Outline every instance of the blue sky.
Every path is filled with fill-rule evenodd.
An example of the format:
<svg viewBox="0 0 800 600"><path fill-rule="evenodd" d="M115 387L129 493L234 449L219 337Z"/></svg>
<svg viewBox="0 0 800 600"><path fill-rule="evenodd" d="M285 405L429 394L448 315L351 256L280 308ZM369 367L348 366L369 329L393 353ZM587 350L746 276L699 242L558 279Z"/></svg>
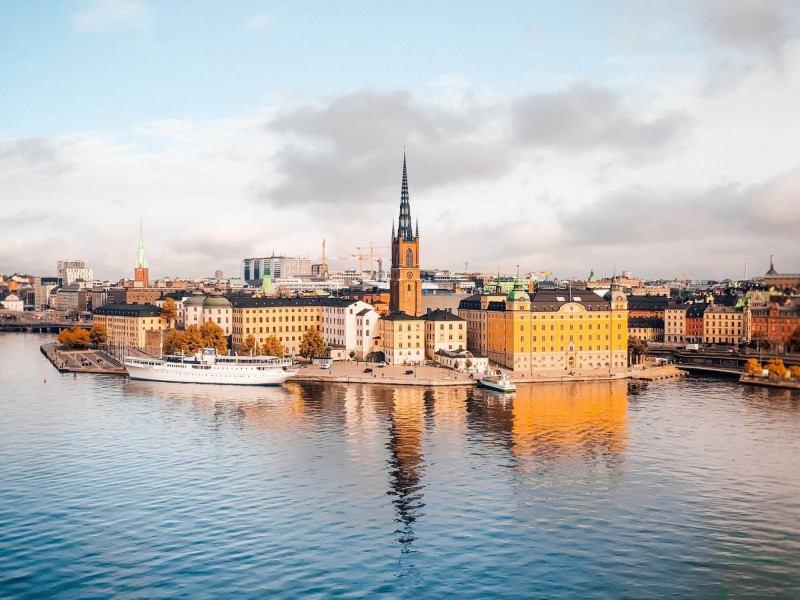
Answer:
<svg viewBox="0 0 800 600"><path fill-rule="evenodd" d="M608 273L615 264L647 276L737 276L747 261L757 272L772 252L792 271L800 261L794 238L800 175L796 154L800 125L791 100L800 83L798 5L790 0L549 2L156 2L144 0L74 0L45 3L0 1L0 194L9 243L0 252L0 272L49 273L59 258L83 257L105 278L127 276L141 218L144 222L153 269L156 275L206 275L218 268L236 274L240 258L275 251L316 257L323 235L336 255L349 255L352 245L387 241L389 220L396 217L402 147L408 148L413 210L424 230L423 259L427 267L496 269L498 265L552 271L563 276ZM66 235L73 219L88 228L82 236Z"/></svg>

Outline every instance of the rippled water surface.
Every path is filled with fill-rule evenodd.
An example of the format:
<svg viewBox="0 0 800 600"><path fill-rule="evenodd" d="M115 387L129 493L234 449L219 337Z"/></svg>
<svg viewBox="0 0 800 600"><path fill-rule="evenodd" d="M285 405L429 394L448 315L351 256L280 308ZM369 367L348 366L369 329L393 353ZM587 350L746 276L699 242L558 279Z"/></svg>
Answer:
<svg viewBox="0 0 800 600"><path fill-rule="evenodd" d="M800 394L792 392L752 389L730 381L704 378L634 387L617 383L528 386L509 399L476 390L289 384L277 389L143 383L112 377L59 375L37 350L47 337L8 333L0 336L0 597L183 597L592 598L799 598L800 587Z"/></svg>

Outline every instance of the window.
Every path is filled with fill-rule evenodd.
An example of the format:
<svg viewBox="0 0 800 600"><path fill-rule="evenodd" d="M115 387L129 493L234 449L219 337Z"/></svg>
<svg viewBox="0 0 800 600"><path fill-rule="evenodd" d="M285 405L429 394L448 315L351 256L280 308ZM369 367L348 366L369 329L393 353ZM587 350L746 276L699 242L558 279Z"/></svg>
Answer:
<svg viewBox="0 0 800 600"><path fill-rule="evenodd" d="M406 253L406 267L413 267L413 253L411 249L409 248Z"/></svg>

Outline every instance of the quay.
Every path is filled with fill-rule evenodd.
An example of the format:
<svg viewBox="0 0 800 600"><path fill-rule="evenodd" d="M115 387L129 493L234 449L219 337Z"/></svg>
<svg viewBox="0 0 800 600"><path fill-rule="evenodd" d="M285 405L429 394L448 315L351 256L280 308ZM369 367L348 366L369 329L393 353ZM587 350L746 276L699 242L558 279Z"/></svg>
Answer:
<svg viewBox="0 0 800 600"><path fill-rule="evenodd" d="M56 343L47 343L40 347L42 354L46 356L57 370L62 373L85 373L98 374L127 375L127 372L119 361L102 350L62 350L58 348Z"/></svg>
<svg viewBox="0 0 800 600"><path fill-rule="evenodd" d="M765 377L757 375L746 374L741 375L739 379L739 383L765 387L796 390L800 390L800 381L791 379L772 377Z"/></svg>

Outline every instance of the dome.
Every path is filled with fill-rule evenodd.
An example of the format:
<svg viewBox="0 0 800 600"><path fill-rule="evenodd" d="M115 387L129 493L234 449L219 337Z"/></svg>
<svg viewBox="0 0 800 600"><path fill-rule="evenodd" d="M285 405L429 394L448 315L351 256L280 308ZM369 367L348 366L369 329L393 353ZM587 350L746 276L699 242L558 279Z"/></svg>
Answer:
<svg viewBox="0 0 800 600"><path fill-rule="evenodd" d="M9 302L13 301L16 302L20 301L20 298L14 294L10 294L3 300L5 301L9 301Z"/></svg>
<svg viewBox="0 0 800 600"><path fill-rule="evenodd" d="M196 289L192 294L190 298L184 302L184 306L202 306L206 298L202 292Z"/></svg>
<svg viewBox="0 0 800 600"><path fill-rule="evenodd" d="M205 299L202 304L204 308L221 308L230 307L231 305L230 301L226 298L219 292L213 292L210 297Z"/></svg>
<svg viewBox="0 0 800 600"><path fill-rule="evenodd" d="M510 291L508 295L508 301L529 301L530 299L528 293L523 290L519 289L515 289Z"/></svg>

